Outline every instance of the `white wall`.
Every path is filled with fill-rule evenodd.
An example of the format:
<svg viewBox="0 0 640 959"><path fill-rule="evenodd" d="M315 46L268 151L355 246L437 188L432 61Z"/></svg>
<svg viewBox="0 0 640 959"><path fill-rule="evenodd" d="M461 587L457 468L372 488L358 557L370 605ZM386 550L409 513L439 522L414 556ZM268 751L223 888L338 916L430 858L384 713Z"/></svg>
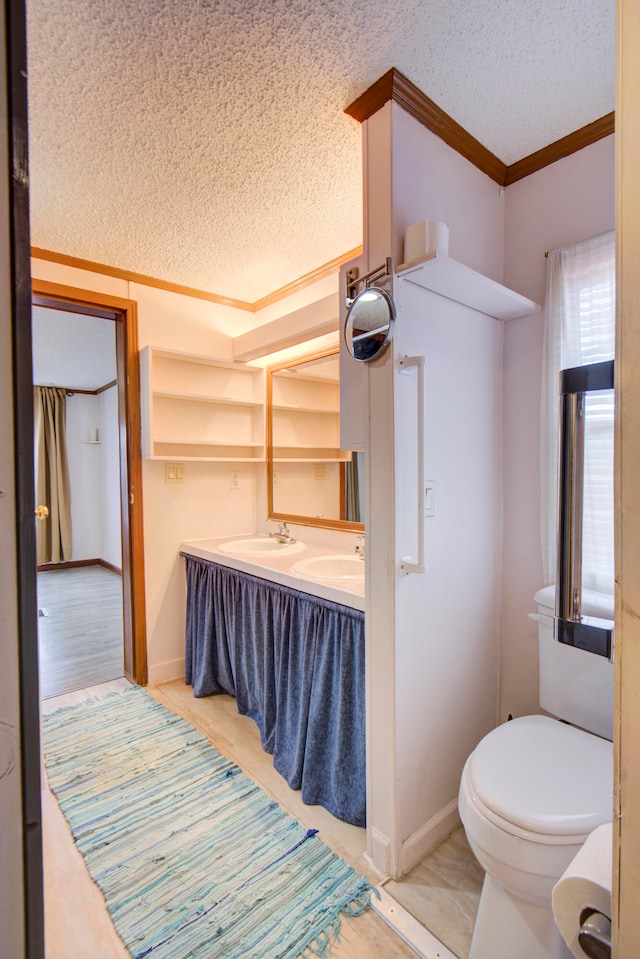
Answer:
<svg viewBox="0 0 640 959"><path fill-rule="evenodd" d="M540 397L544 313L505 323L504 366L504 491L503 580L500 718L538 711L537 627L526 615L533 610L533 595L543 585L540 537ZM546 281L546 261L544 253L614 228L614 136L610 136L506 188L505 217L505 284L544 305Z"/></svg>
<svg viewBox="0 0 640 959"><path fill-rule="evenodd" d="M396 266L402 262L404 232L408 226L425 219L433 219L445 222L449 228L449 255L454 259L499 282L503 282L504 218L504 190L432 132L428 130L395 103L393 103L394 145L392 160L393 182L399 187L394 196L393 219L393 259ZM402 138L402 149L396 148L397 138Z"/></svg>
<svg viewBox="0 0 640 959"><path fill-rule="evenodd" d="M102 527L102 542L100 558L121 570L122 566L120 487L120 467L118 421L118 388L114 386L99 394L101 417L101 443L100 447L102 462L102 507L101 511Z"/></svg>
<svg viewBox="0 0 640 959"><path fill-rule="evenodd" d="M546 266L544 252L614 227L613 136L512 185L505 192L394 104L386 106L364 124L365 176L365 255L379 259L387 246L397 264L402 256L402 237L407 225L427 217L442 220L450 227L450 256L537 301L544 301ZM372 467L372 510L377 529L369 524L369 543L376 543L368 572L368 624L372 779L370 853L377 864L384 863L384 842L396 845L389 860L404 869L429 828L429 817L437 816L437 792L444 810L446 792L455 800L455 777L444 760L430 765L436 752L429 744L438 709L430 721L426 715L432 673L421 630L409 631L408 620L422 623L418 599L399 594L388 573L394 550L394 532L384 517L385 503L397 493L398 476L384 478L385 463L380 457ZM543 317L539 314L504 324L503 451L503 560L495 571L496 595L502 588L501 614L498 607L491 629L496 643L500 639L500 665L488 639L479 672L485 676L480 685L469 679L458 694L466 701L483 687L481 701L476 704L476 738L480 737L492 722L487 711L487 696L493 697L493 722L496 715L496 676L501 675L500 717L538 710L536 629L527 617L535 591L542 585L539 528L539 409ZM377 429L390 386L387 359L369 367L371 414ZM448 732L451 755L465 738L470 749L467 718ZM401 338L403 298L401 289L396 340ZM437 785L428 786L429 768L442 777ZM406 445L401 435L402 424L396 423L396 447ZM393 630L389 615L397 627L395 652L390 651ZM395 726L395 746L390 748L388 729ZM396 799L390 798L391 780L398 784ZM393 429L387 424L388 441L393 443ZM442 678L447 666L433 670ZM492 655L494 673L486 674Z"/></svg>
<svg viewBox="0 0 640 959"><path fill-rule="evenodd" d="M368 853L381 873L402 874L455 826L457 790L463 761L477 739L495 723L498 648L497 605L499 548L501 352L502 327L491 320L482 344L473 340L483 323L447 314L448 302L433 294L416 298L401 280L396 286L398 316L392 348L369 367L370 431L367 446L370 501L367 505L367 573L368 769ZM388 104L363 124L365 191L365 257L370 269L391 252L396 265L402 260L404 231L409 224L428 218L442 219L451 230L450 255L469 266L501 281L503 272L503 191L395 104ZM415 380L401 384L394 368L398 352L427 354L427 383L433 386L438 368L446 368L446 401L436 409L447 415L427 420L427 453L432 470L438 470L435 517L426 536L434 551L428 559L430 574L395 577L400 556L415 549L415 516L407 512L415 502L415 454L415 415L405 393L415 408ZM487 360L478 387L486 420L482 443L471 415L460 418L458 403L481 355ZM456 345L436 321L442 315L461 325L466 365L459 385L449 361ZM456 516L471 529L469 542L451 540L451 520ZM466 394L464 408L470 411L474 401ZM478 474L478 489L473 488L474 468ZM468 597L467 619L461 597ZM474 450L467 462L464 450Z"/></svg>
<svg viewBox="0 0 640 959"><path fill-rule="evenodd" d="M241 534L267 528L264 511L265 501L264 464L243 464L185 463L185 483L176 485L165 484L165 469L163 461L143 461L143 503L148 661L150 682L160 682L184 674L184 635L185 601L184 562L177 553L180 540ZM34 278L132 299L137 302L139 348L150 345L227 359L232 359L232 338L260 324L291 312L337 289L337 273L256 314L192 297L34 258L31 265ZM293 534L322 545L352 546L353 535L298 527ZM114 524L110 522L104 540L105 559L112 562L118 545L109 539ZM240 487L231 490L230 473L232 469L240 471ZM106 479L105 497L113 492L113 480ZM103 437L107 438L109 427L103 418ZM113 516L116 505L105 505Z"/></svg>
<svg viewBox="0 0 640 959"><path fill-rule="evenodd" d="M184 565L178 554L178 544L183 538L211 537L253 530L257 466L242 464L240 488L231 492L228 473L234 464L187 463L184 484L176 486L164 483L164 462L143 461L143 499L148 662L150 683L182 675L184 671ZM254 327L253 314L182 295L42 260L32 260L32 270L35 278L132 299L138 303L139 346L151 345L226 358L231 358L231 336ZM117 548L112 542L108 551Z"/></svg>
<svg viewBox="0 0 640 959"><path fill-rule="evenodd" d="M99 395L76 394L67 397L66 406L67 447L69 467L72 531L72 561L102 558L103 536L103 466L102 445L88 443L91 428L101 429L102 415Z"/></svg>

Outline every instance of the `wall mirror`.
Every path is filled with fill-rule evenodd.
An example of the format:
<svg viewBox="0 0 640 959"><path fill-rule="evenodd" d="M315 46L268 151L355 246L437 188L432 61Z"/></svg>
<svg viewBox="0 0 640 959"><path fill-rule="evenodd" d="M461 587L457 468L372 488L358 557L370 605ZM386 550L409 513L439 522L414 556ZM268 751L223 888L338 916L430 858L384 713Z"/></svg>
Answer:
<svg viewBox="0 0 640 959"><path fill-rule="evenodd" d="M339 352L334 347L267 369L267 478L268 518L305 525L362 532L364 528L364 483L363 454L340 450L339 427Z"/></svg>
<svg viewBox="0 0 640 959"><path fill-rule="evenodd" d="M346 345L354 359L368 363L384 352L391 340L396 313L392 298L386 291L375 287L368 287L356 296L350 305L346 315L344 333Z"/></svg>

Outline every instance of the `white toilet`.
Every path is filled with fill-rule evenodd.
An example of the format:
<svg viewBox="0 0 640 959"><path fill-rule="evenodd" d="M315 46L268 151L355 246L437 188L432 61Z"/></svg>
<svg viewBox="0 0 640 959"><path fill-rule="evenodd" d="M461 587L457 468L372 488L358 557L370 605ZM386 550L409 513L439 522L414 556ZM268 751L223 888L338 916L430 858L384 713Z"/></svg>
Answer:
<svg viewBox="0 0 640 959"><path fill-rule="evenodd" d="M551 902L551 890L590 833L599 825L612 819L613 795L613 665L605 658L553 640L554 587L547 587L536 594L539 650L541 707L559 719L536 715L514 719L496 728L481 741L465 763L459 793L459 812L470 846L486 873L468 959L573 959L554 923ZM613 620L611 599L584 591L582 607L583 615Z"/></svg>

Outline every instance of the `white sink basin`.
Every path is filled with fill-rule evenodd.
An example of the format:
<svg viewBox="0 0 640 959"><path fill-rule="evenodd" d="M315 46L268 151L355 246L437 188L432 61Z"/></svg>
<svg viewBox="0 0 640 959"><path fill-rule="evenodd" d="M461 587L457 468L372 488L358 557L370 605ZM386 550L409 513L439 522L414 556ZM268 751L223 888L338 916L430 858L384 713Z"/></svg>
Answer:
<svg viewBox="0 0 640 959"><path fill-rule="evenodd" d="M295 563L291 568L292 573L301 577L326 582L350 582L355 583L364 581L365 562L357 556L350 556L322 555L301 560Z"/></svg>
<svg viewBox="0 0 640 959"><path fill-rule="evenodd" d="M304 549L304 544L297 541L293 543L282 543L274 538L270 538L266 536L229 541L218 545L218 550L224 554L254 556L270 556L295 553Z"/></svg>

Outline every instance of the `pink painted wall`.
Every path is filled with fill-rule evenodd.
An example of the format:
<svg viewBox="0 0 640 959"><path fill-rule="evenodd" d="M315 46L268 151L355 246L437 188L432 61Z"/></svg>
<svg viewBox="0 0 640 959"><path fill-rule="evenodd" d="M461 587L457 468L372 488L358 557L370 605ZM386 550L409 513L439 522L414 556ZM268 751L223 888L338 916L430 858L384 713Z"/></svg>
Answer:
<svg viewBox="0 0 640 959"><path fill-rule="evenodd" d="M544 319L542 313L505 323L504 354L504 509L500 717L538 711L537 627L526 615L533 610L533 596L542 583L539 506L540 500L540 467L539 446L541 370ZM508 187L505 192L505 284L544 305L546 281L546 252L614 228L614 136L610 136Z"/></svg>
<svg viewBox="0 0 640 959"><path fill-rule="evenodd" d="M499 282L503 282L504 222L504 190L395 103L393 107L393 181L395 185L393 215L393 248L394 267L401 263L404 232L409 225L427 219L442 220L449 228L449 255L461 263Z"/></svg>

